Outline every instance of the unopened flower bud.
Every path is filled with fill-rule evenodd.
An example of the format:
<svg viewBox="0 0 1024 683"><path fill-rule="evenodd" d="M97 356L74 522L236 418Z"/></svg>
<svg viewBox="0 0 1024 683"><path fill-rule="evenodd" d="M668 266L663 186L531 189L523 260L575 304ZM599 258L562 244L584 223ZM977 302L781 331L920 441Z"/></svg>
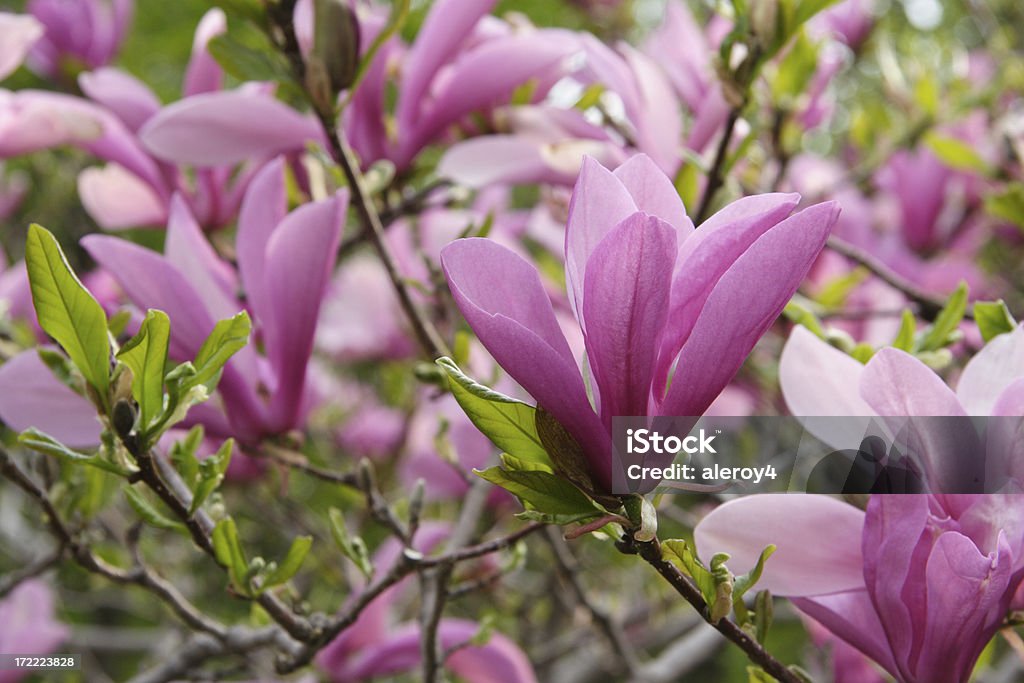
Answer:
<svg viewBox="0 0 1024 683"><path fill-rule="evenodd" d="M346 89L353 83L359 65L360 47L360 33L358 20L348 0L314 0L315 25L313 50L309 56L307 66L307 78L315 82L306 83L317 97L322 97L326 89L332 97Z"/></svg>
<svg viewBox="0 0 1024 683"><path fill-rule="evenodd" d="M130 434L134 427L136 416L136 411L134 406L128 399L120 399L114 405L111 415L111 424L118 436L124 438Z"/></svg>

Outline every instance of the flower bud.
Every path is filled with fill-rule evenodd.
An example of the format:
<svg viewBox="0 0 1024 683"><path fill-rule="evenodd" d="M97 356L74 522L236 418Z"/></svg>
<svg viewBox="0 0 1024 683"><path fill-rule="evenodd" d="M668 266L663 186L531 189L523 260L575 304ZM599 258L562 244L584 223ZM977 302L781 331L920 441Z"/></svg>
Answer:
<svg viewBox="0 0 1024 683"><path fill-rule="evenodd" d="M307 80L313 80L307 84L316 96L322 97L325 90L333 97L353 83L359 65L360 47L360 33L358 20L348 0L314 0L315 24L313 49L307 63Z"/></svg>
<svg viewBox="0 0 1024 683"><path fill-rule="evenodd" d="M132 403L128 400L124 399L120 399L114 405L111 415L111 424L117 435L123 439L129 435L134 427L136 416L136 410Z"/></svg>

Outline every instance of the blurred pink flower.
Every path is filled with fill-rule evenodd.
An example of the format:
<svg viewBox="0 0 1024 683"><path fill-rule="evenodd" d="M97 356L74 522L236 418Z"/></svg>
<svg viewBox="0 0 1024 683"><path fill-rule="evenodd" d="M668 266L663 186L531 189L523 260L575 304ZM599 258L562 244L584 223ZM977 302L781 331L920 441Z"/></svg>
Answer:
<svg viewBox="0 0 1024 683"><path fill-rule="evenodd" d="M43 25L36 19L29 15L16 14L8 12L0 12L0 80L4 79L21 65L33 44L41 38L45 29Z"/></svg>
<svg viewBox="0 0 1024 683"><path fill-rule="evenodd" d="M68 628L56 620L53 593L47 584L37 579L30 579L21 583L9 594L0 601L0 652L6 654L47 655L55 652L68 635ZM26 670L0 669L0 683L15 683L29 675Z"/></svg>
<svg viewBox="0 0 1024 683"><path fill-rule="evenodd" d="M29 0L25 9L45 27L45 35L32 47L28 62L35 71L50 78L57 78L64 75L73 76L80 70L94 69L108 64L115 58L126 35L134 10L134 0Z"/></svg>

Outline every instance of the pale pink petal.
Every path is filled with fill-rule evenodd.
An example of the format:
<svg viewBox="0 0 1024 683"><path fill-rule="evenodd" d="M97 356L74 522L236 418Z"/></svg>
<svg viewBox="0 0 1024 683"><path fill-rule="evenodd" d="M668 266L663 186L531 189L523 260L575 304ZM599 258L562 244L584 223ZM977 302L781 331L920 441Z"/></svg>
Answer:
<svg viewBox="0 0 1024 683"><path fill-rule="evenodd" d="M78 179L78 189L79 197L86 210L97 224L108 231L136 227L165 225L167 218L167 207L150 186L123 167L114 162L102 167L92 167L80 172Z"/></svg>
<svg viewBox="0 0 1024 683"><path fill-rule="evenodd" d="M5 78L21 65L32 45L44 34L44 27L32 16L0 11L0 80Z"/></svg>
<svg viewBox="0 0 1024 683"><path fill-rule="evenodd" d="M1024 327L1018 325L1012 332L999 335L989 341L966 365L957 385L956 393L968 414L984 416L992 414L993 409L1002 392L1012 383L1018 379L1024 377Z"/></svg>
<svg viewBox="0 0 1024 683"><path fill-rule="evenodd" d="M765 547L772 543L777 549L767 561L757 589L767 589L777 595L789 597L815 596L864 588L861 538L865 517L863 511L830 497L811 494L766 494L734 498L715 509L699 522L694 531L695 542L701 558L706 564L716 552L729 553L727 565L734 574L742 574L753 568Z"/></svg>

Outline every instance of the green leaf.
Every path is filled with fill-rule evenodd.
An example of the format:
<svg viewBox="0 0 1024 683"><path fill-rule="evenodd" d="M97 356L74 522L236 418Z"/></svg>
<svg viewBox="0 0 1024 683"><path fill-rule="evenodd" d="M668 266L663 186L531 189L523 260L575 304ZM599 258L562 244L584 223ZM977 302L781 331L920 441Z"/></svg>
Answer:
<svg viewBox="0 0 1024 683"><path fill-rule="evenodd" d="M163 382L170 332L170 324L168 316L160 310L149 310L138 333L123 346L116 357L130 368L133 374L132 394L140 408L140 424L143 431L147 429L153 420L163 412Z"/></svg>
<svg viewBox="0 0 1024 683"><path fill-rule="evenodd" d="M957 338L952 336L957 329L965 314L968 300L968 287L965 282L961 282L956 291L951 295L922 340L920 347L921 351L935 351L945 347Z"/></svg>
<svg viewBox="0 0 1024 683"><path fill-rule="evenodd" d="M873 346L866 342L860 342L850 351L850 355L855 359L862 364L866 364L873 357L875 350Z"/></svg>
<svg viewBox="0 0 1024 683"><path fill-rule="evenodd" d="M758 641L763 644L766 642L767 636L774 618L774 607L771 594L767 589L758 592L755 599L755 616L754 620L756 637Z"/></svg>
<svg viewBox="0 0 1024 683"><path fill-rule="evenodd" d="M216 453L199 463L199 481L194 492L189 514L193 516L207 499L222 483L231 459L234 443L234 439L226 439Z"/></svg>
<svg viewBox="0 0 1024 683"><path fill-rule="evenodd" d="M369 579L373 574L373 568L366 545L361 537L352 535L348 532L343 515L337 508L330 508L329 514L332 536L342 553L351 560L362 573Z"/></svg>
<svg viewBox="0 0 1024 683"><path fill-rule="evenodd" d="M187 531L183 524L168 517L161 512L148 500L143 496L141 492L130 486L125 486L123 489L129 503L142 520L148 524L157 528L182 532Z"/></svg>
<svg viewBox="0 0 1024 683"><path fill-rule="evenodd" d="M522 460L531 460L546 463L550 461L538 434L535 424L535 408L525 403L504 395L476 382L464 374L450 358L437 359L436 364L448 375L450 389L460 406L475 426L499 448Z"/></svg>
<svg viewBox="0 0 1024 683"><path fill-rule="evenodd" d="M681 539L666 540L661 546L664 558L674 564L693 579L708 606L709 619L713 624L728 615L732 608L733 577L724 564L729 556L723 553L717 553L712 557L710 569L705 567L690 544Z"/></svg>
<svg viewBox="0 0 1024 683"><path fill-rule="evenodd" d="M595 517L605 513L591 499L570 482L556 475L537 470L508 471L498 467L494 467L483 471L473 470L477 475L509 491L519 498L528 509L548 514L575 517L574 521Z"/></svg>
<svg viewBox="0 0 1024 683"><path fill-rule="evenodd" d="M946 166L958 170L971 171L987 175L990 171L988 165L970 145L956 138L942 135L935 132L930 132L924 136L924 142Z"/></svg>
<svg viewBox="0 0 1024 683"><path fill-rule="evenodd" d="M170 449L170 459L186 484L191 488L198 480L200 467L196 452L204 437L204 429L202 425L195 425L184 438L176 441Z"/></svg>
<svg viewBox="0 0 1024 683"><path fill-rule="evenodd" d="M797 0L793 16L793 20L790 27L792 33L817 14L837 2L839 0Z"/></svg>
<svg viewBox="0 0 1024 683"><path fill-rule="evenodd" d="M767 560L776 550L776 545L768 545L761 553L755 567L751 569L748 573L741 575L735 577L734 586L734 600L741 600L743 596L760 578L763 572L764 565Z"/></svg>
<svg viewBox="0 0 1024 683"><path fill-rule="evenodd" d="M230 318L219 321L202 345L193 362L196 374L189 382L189 387L201 384L210 384L230 358L247 344L251 330L251 321L247 312L243 311Z"/></svg>
<svg viewBox="0 0 1024 683"><path fill-rule="evenodd" d="M801 325L805 327L821 339L825 339L826 335L825 331L820 321L814 313L806 307L793 301L789 301L785 306L783 310L783 315L789 320L795 324Z"/></svg>
<svg viewBox="0 0 1024 683"><path fill-rule="evenodd" d="M915 344L915 336L917 324L914 314L908 309L904 309L902 315L901 324L896 337L892 344L893 347L908 352L912 352Z"/></svg>
<svg viewBox="0 0 1024 683"><path fill-rule="evenodd" d="M581 111L584 111L598 104L606 89L604 85L600 83L593 83L586 88L573 107Z"/></svg>
<svg viewBox="0 0 1024 683"><path fill-rule="evenodd" d="M232 26L229 32L215 36L207 44L207 49L220 66L229 74L243 81L270 81L284 83L293 82L291 69L287 59L277 50L266 35L251 25L240 24Z"/></svg>
<svg viewBox="0 0 1024 683"><path fill-rule="evenodd" d="M102 308L76 277L56 239L49 231L34 223L29 229L25 249L25 259L33 301L40 326L62 347L89 383L105 398L109 383L110 365L110 347L106 316Z"/></svg>
<svg viewBox="0 0 1024 683"><path fill-rule="evenodd" d="M286 556L274 571L268 575L261 586L262 590L285 583L297 573L311 548L313 540L311 536L300 536L294 540Z"/></svg>
<svg viewBox="0 0 1024 683"><path fill-rule="evenodd" d="M992 302L976 302L973 307L974 319L985 342L1003 333L1011 332L1016 328L1017 324L1004 301L1002 299Z"/></svg>
<svg viewBox="0 0 1024 683"><path fill-rule="evenodd" d="M1014 224L1019 227L1024 228L1024 184L1016 183L999 192L988 195L985 199L984 204L986 212L994 217Z"/></svg>
<svg viewBox="0 0 1024 683"><path fill-rule="evenodd" d="M228 570L231 581L235 589L243 595L249 595L251 592L246 578L248 574L248 565L240 543L235 522L231 517L226 517L219 522L214 529L212 536L212 543L217 561Z"/></svg>
<svg viewBox="0 0 1024 683"><path fill-rule="evenodd" d="M109 461L97 454L89 455L78 452L69 448L54 438L34 428L30 428L19 435L18 440L20 444L34 451L75 463L93 467L124 477L131 475L131 471L120 465Z"/></svg>

